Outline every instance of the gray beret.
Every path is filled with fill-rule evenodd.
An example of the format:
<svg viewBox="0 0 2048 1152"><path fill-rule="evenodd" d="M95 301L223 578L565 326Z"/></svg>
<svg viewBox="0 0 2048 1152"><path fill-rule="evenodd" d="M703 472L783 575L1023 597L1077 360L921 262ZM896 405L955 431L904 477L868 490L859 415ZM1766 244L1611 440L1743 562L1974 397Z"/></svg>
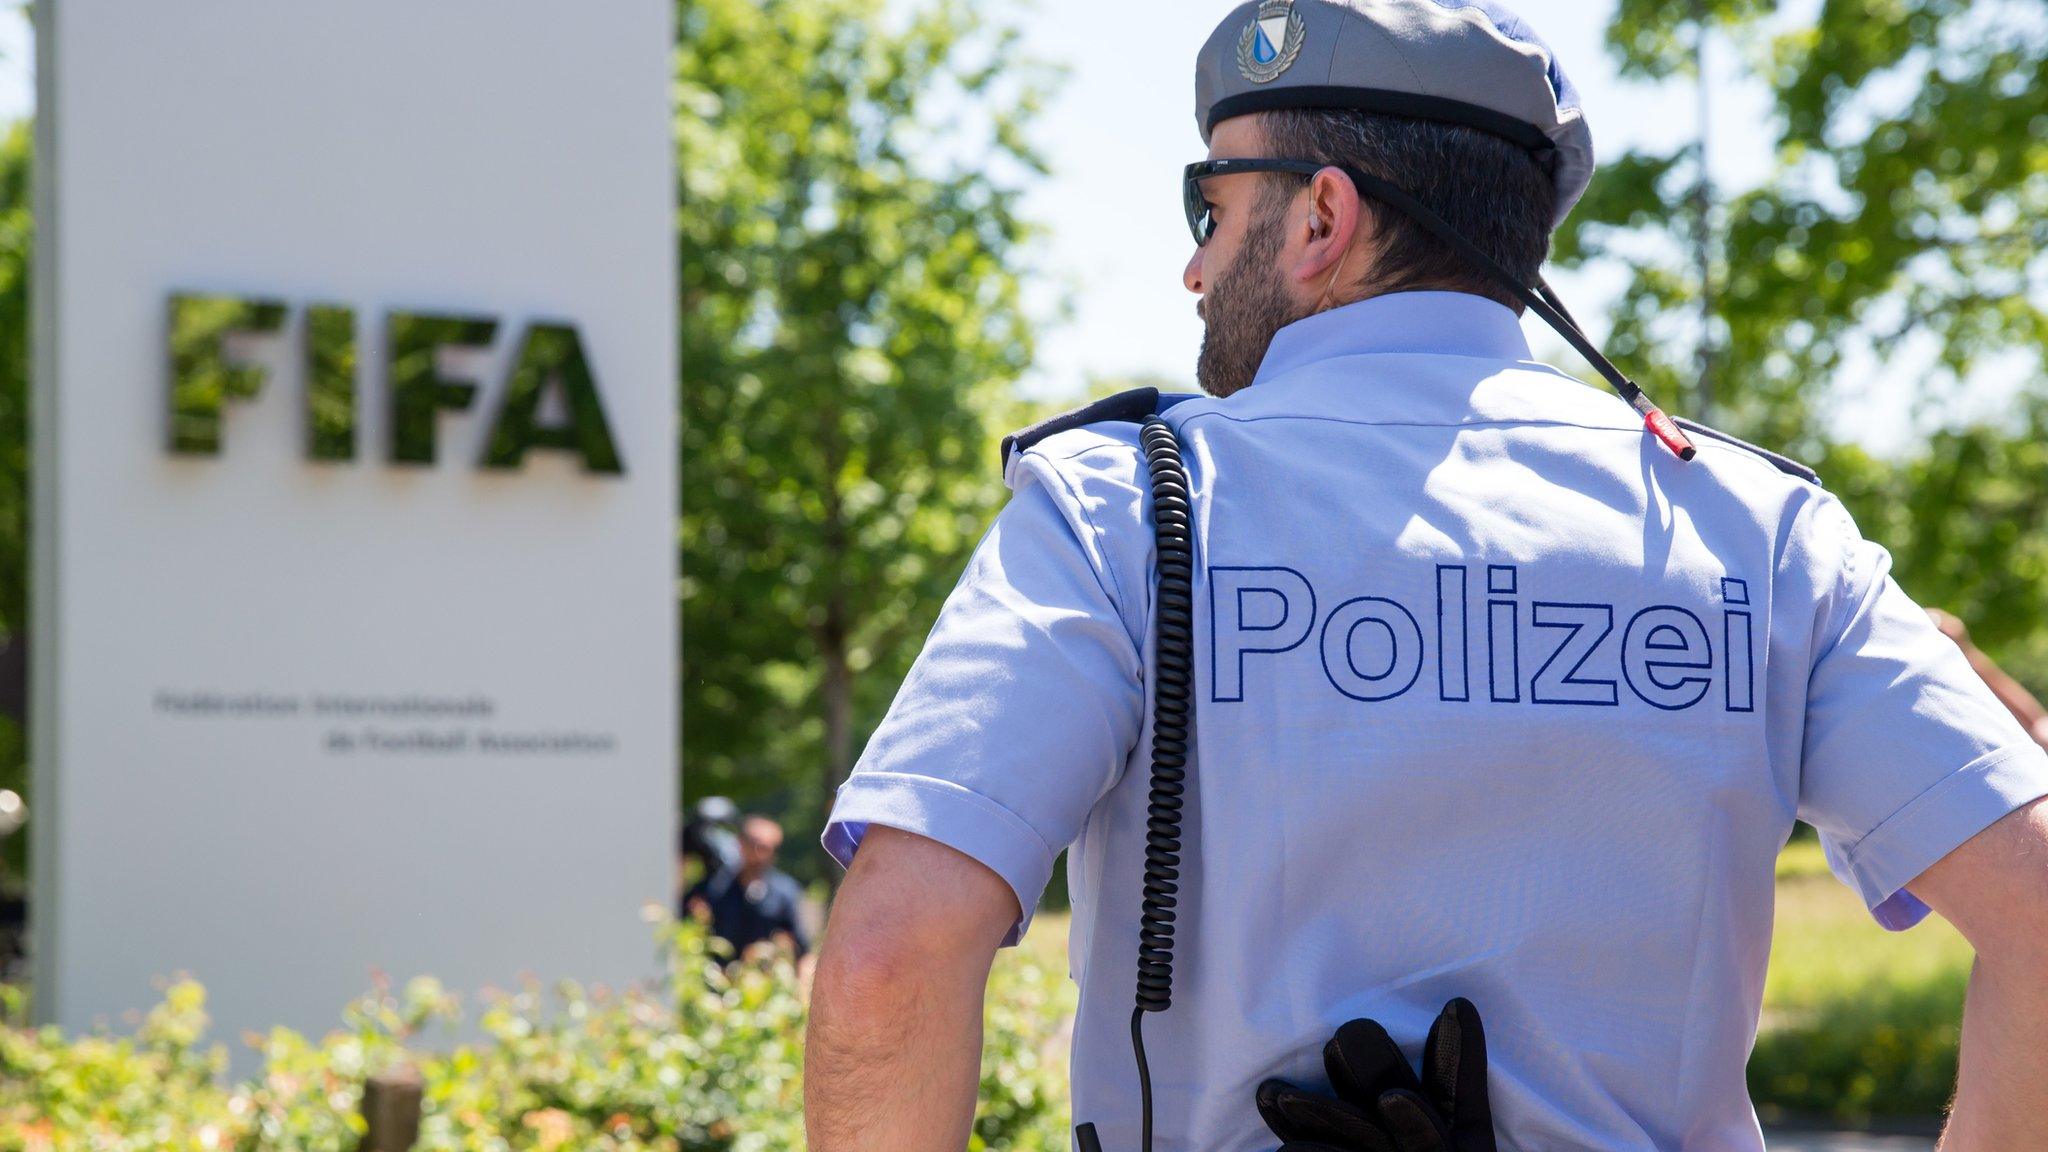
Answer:
<svg viewBox="0 0 2048 1152"><path fill-rule="evenodd" d="M1593 144L1575 91L1548 47L1523 21L1491 0L1251 0L1236 7L1211 36L1197 61L1196 117L1205 142L1220 121L1254 112L1301 108L1349 109L1462 124L1520 143L1549 167L1559 195L1555 223L1561 223L1586 190L1594 169Z"/></svg>

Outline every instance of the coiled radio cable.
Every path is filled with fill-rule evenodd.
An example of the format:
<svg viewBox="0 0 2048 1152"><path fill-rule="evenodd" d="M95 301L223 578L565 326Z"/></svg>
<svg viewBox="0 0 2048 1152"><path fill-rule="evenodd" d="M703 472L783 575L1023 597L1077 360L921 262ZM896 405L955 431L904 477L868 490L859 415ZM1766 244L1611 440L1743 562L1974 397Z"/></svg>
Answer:
<svg viewBox="0 0 2048 1152"><path fill-rule="evenodd" d="M1143 1152L1152 1150L1152 1090L1143 1040L1144 1015L1171 1007L1174 944L1187 770L1194 717L1193 665L1194 661L1192 487L1176 435L1167 421L1155 414L1146 417L1141 429L1141 443L1150 475L1158 576L1154 613L1155 637L1152 760L1148 806L1136 1002L1131 1021L1132 1043L1139 1077ZM1081 1152L1101 1152L1093 1124L1082 1124L1075 1131Z"/></svg>

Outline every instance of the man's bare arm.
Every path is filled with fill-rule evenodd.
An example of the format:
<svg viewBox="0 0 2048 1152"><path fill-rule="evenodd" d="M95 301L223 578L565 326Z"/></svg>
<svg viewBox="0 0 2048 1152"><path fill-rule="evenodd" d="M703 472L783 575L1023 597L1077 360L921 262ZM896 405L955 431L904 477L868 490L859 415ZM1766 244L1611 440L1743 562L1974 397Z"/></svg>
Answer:
<svg viewBox="0 0 2048 1152"><path fill-rule="evenodd" d="M868 830L835 903L819 954L805 1052L806 1123L810 1152L961 1152L970 1135L980 1076L983 1000L994 955L1020 912L1008 884L984 865L933 840L877 825Z"/></svg>
<svg viewBox="0 0 2048 1152"><path fill-rule="evenodd" d="M1911 884L1911 891L1961 930L1977 952L1964 1017L1959 1083L1954 1108L1941 1145L1943 1152L2007 1152L2022 1148L2048 1148L2048 799L2011 814L1948 855Z"/></svg>

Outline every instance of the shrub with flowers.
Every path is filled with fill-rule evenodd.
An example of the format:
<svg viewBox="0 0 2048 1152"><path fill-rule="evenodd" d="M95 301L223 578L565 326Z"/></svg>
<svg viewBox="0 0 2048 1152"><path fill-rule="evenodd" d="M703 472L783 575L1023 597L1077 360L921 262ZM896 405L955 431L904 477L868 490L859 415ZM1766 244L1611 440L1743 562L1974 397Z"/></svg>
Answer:
<svg viewBox="0 0 2048 1152"><path fill-rule="evenodd" d="M63 1036L57 1028L26 1025L27 993L0 985L0 1152L355 1152L366 1128L360 1111L366 1079L411 1066L425 1091L418 1152L779 1152L802 1149L801 1084L805 1007L787 958L752 958L736 963L694 923L661 922L658 933L663 979L619 992L564 982L484 995L477 1042L429 1047L424 1036L463 1018L458 999L430 978L417 978L397 991L384 985L343 1010L341 1027L316 1041L283 1028L243 1038L262 1052L261 1075L228 1085L224 1048L206 1045L205 989L188 979L172 982L132 1036ZM1064 1073L1052 1032L1071 1009L1071 986L1024 958L1006 955L992 981L975 1148L1050 1152L1067 1147Z"/></svg>

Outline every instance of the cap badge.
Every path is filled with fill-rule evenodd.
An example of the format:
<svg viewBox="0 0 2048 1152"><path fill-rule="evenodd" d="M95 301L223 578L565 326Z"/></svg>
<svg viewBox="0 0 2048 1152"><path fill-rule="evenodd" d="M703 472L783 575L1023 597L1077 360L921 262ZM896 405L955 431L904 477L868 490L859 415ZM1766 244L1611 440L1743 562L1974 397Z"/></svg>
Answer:
<svg viewBox="0 0 2048 1152"><path fill-rule="evenodd" d="M1294 7L1294 0L1264 0L1254 19L1244 30L1239 44L1238 59L1242 75L1251 82L1261 84L1275 80L1290 68L1300 53L1305 36L1305 23Z"/></svg>

